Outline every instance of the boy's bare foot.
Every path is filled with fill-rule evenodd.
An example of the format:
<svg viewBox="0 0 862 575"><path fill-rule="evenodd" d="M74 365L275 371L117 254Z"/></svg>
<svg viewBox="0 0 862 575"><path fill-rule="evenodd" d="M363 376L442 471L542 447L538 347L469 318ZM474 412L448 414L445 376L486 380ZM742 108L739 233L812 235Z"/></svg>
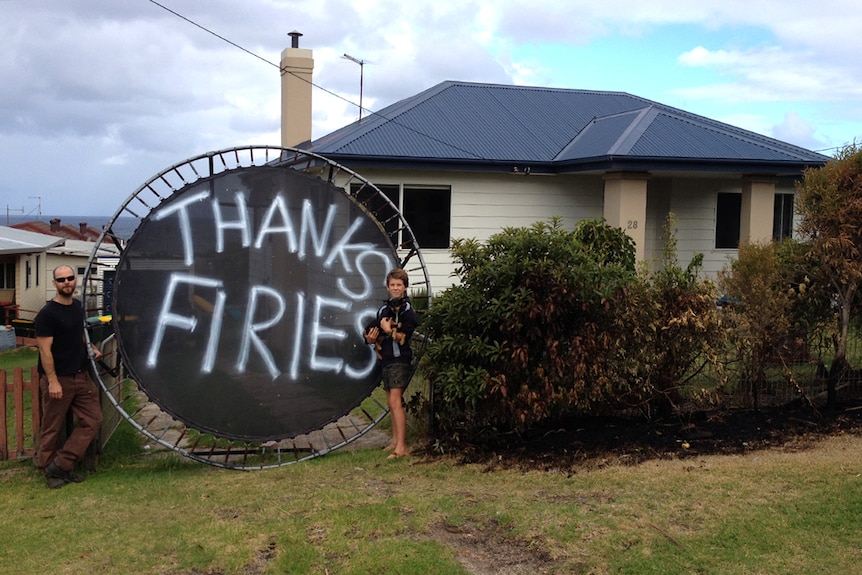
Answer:
<svg viewBox="0 0 862 575"><path fill-rule="evenodd" d="M389 459L395 459L405 457L409 455L407 452L400 453L398 452L393 452L386 458Z"/></svg>
<svg viewBox="0 0 862 575"><path fill-rule="evenodd" d="M393 451L395 448L395 444L390 444L383 448L384 451Z"/></svg>

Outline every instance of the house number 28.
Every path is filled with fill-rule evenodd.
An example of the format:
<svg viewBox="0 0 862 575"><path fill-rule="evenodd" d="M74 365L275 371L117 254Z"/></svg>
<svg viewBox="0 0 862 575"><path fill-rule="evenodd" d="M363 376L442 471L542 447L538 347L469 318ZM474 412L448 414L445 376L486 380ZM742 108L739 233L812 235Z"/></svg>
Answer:
<svg viewBox="0 0 862 575"><path fill-rule="evenodd" d="M627 223L627 228L625 229L633 230L638 228L638 221L636 220L629 220Z"/></svg>

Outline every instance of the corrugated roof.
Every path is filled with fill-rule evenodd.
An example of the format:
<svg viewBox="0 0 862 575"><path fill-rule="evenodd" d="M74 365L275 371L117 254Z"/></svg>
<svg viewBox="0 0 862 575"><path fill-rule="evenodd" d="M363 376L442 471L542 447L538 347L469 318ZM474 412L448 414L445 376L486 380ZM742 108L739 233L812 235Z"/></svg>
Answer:
<svg viewBox="0 0 862 575"><path fill-rule="evenodd" d="M63 244L65 239L27 231L5 226L0 226L0 254L8 255L40 252Z"/></svg>
<svg viewBox="0 0 862 575"><path fill-rule="evenodd" d="M101 231L95 228L88 226L86 222L81 222L76 226L63 224L59 218L55 218L49 222L38 220L18 223L10 226L19 229L73 240L92 241L97 241L101 235Z"/></svg>
<svg viewBox="0 0 862 575"><path fill-rule="evenodd" d="M85 257L89 257L93 252L96 247L96 243L91 241L77 240L65 240L63 243L48 250L51 254ZM114 245L106 241L98 245L95 255L102 258L115 256L119 258L120 250Z"/></svg>
<svg viewBox="0 0 862 575"><path fill-rule="evenodd" d="M579 162L607 159L615 161L652 159L708 162L731 161L806 165L822 165L829 157L787 143L625 93L511 86L447 81L397 103L311 143L310 151L336 159L425 162L451 162L481 164L529 164L576 171Z"/></svg>

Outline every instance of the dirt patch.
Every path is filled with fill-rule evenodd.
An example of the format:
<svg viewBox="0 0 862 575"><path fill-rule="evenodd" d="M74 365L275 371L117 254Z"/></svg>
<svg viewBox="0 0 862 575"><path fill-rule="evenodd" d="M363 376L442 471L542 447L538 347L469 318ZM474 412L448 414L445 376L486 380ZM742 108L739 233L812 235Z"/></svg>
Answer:
<svg viewBox="0 0 862 575"><path fill-rule="evenodd" d="M276 558L276 544L274 540L270 540L266 546L258 551L255 557L250 563L243 567L242 575L259 575L265 572L269 563Z"/></svg>
<svg viewBox="0 0 862 575"><path fill-rule="evenodd" d="M552 573L553 569L553 559L539 542L513 539L506 529L496 524L481 526L475 523L467 523L456 527L442 523L432 527L431 535L434 539L451 548L464 569L473 575L511 575Z"/></svg>
<svg viewBox="0 0 862 575"><path fill-rule="evenodd" d="M862 435L862 400L856 400L831 411L819 410L792 405L759 409L726 409L691 413L683 417L652 421L620 417L595 417L574 419L552 428L535 430L526 435L501 435L494 442L481 446L465 446L460 457L462 462L485 464L488 471L510 468L567 471L571 473L611 465L631 465L654 459L685 458L707 455L739 454L766 449L799 450L811 448L823 437L844 434Z"/></svg>

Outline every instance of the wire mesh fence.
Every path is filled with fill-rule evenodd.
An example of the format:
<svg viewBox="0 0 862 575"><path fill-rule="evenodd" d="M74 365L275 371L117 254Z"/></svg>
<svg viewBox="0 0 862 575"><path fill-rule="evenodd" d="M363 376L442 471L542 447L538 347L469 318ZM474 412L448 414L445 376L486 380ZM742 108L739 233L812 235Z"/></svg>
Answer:
<svg viewBox="0 0 862 575"><path fill-rule="evenodd" d="M764 362L743 367L741 361L725 358L724 363L704 369L687 387L693 397L708 395L700 392L712 392L711 399L729 407L748 408L786 405L797 400L809 405L819 407L827 404L830 377L834 377L836 397L839 401L862 398L862 329L857 328L851 332L846 353L846 369L833 371L834 346L830 340L803 344L792 349L782 345L782 353L777 353Z"/></svg>

